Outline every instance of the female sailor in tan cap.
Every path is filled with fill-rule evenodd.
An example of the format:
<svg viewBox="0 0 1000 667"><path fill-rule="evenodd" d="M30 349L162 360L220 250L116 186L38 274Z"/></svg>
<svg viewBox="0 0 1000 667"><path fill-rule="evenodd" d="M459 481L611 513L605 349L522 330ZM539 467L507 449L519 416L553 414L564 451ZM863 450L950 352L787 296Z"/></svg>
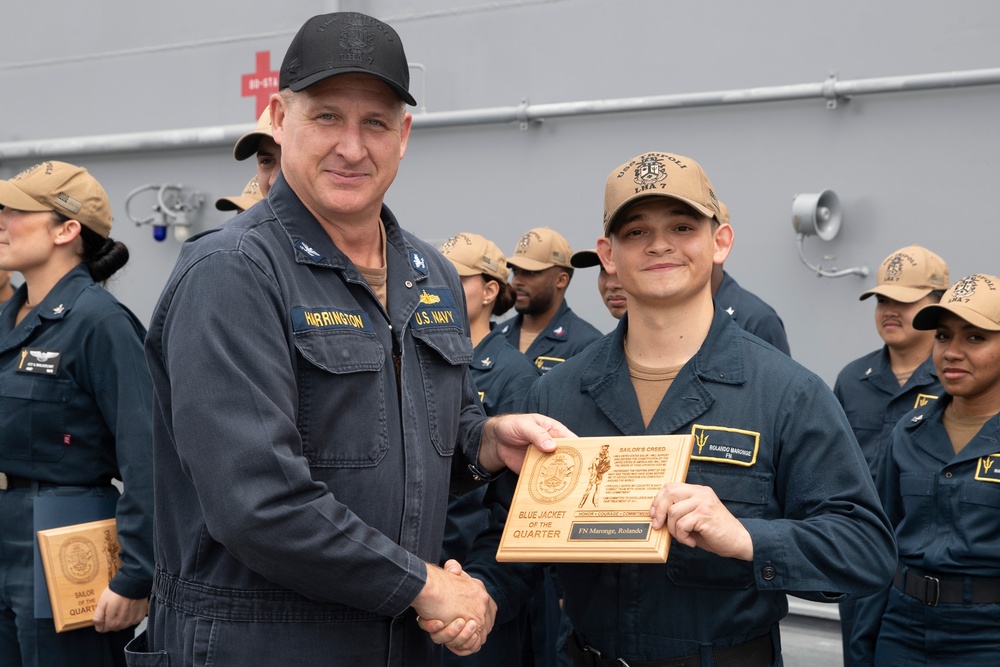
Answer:
<svg viewBox="0 0 1000 667"><path fill-rule="evenodd" d="M111 215L106 192L87 170L64 162L46 161L0 184L0 269L19 271L25 280L0 312L0 665L51 665L98 666L124 664L124 647L146 612L152 580L152 530L151 383L143 352L144 328L134 315L98 284L114 274L129 258L125 246L110 239ZM117 519L121 564L107 587L78 591L75 610L92 617L95 625L57 633L52 618L37 618L34 555L35 530L111 517ZM112 480L124 482L124 493L120 495Z"/></svg>
<svg viewBox="0 0 1000 667"><path fill-rule="evenodd" d="M960 665L965 666L996 665L1000 633L1000 451L1000 277L978 273L959 280L944 295L939 304L927 305L914 316L913 327L936 332L932 357L945 395L905 415L896 426L876 479L887 514L894 527L900 560L882 617L864 612L868 606L880 604L873 597L860 601L854 637L878 637L875 646L868 646L864 664L887 665Z"/></svg>

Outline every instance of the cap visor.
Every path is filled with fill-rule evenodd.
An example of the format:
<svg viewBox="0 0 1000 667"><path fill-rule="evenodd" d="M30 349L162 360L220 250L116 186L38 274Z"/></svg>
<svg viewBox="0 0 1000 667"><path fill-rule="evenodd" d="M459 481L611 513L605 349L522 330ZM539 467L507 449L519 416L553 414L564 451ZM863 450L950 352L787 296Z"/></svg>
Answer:
<svg viewBox="0 0 1000 667"><path fill-rule="evenodd" d="M247 159L254 155L258 150L261 138L265 136L270 136L264 133L253 131L242 136L236 143L234 147L234 156L237 161L242 161Z"/></svg>
<svg viewBox="0 0 1000 667"><path fill-rule="evenodd" d="M935 304L923 308L914 316L912 328L919 330L931 330L936 329L941 316L946 312L952 313L976 327L989 331L1000 331L1000 324L966 306L954 304L942 305Z"/></svg>
<svg viewBox="0 0 1000 667"><path fill-rule="evenodd" d="M0 181L0 206L27 212L49 211L54 210L51 206L42 204L26 193L22 189L8 181Z"/></svg>
<svg viewBox="0 0 1000 667"><path fill-rule="evenodd" d="M600 265L600 259L595 250L585 250L583 251L578 251L571 256L571 265L575 268L585 268Z"/></svg>
<svg viewBox="0 0 1000 667"><path fill-rule="evenodd" d="M216 209L221 211L240 210L246 210L261 200L257 198L242 196L237 197L223 197L216 200L215 205Z"/></svg>
<svg viewBox="0 0 1000 667"><path fill-rule="evenodd" d="M643 200L661 197L671 198L684 203L690 206L703 215L709 218L714 218L718 219L718 214L713 209L707 208L692 200L665 192L659 193L643 193L634 195L617 206L609 217L609 223L605 225L605 234L610 234L619 223L618 218L620 214L630 206Z"/></svg>
<svg viewBox="0 0 1000 667"><path fill-rule="evenodd" d="M532 271L539 271L544 270L556 265L557 264L543 262L529 258L516 256L507 259L507 263L512 266L525 270Z"/></svg>
<svg viewBox="0 0 1000 667"><path fill-rule="evenodd" d="M895 285L881 285L865 292L860 295L859 300L864 300L873 295L880 295L901 303L913 303L925 297L934 290L926 288L914 288Z"/></svg>
<svg viewBox="0 0 1000 667"><path fill-rule="evenodd" d="M385 77L379 75L368 69L356 67L343 67L341 68L326 69L303 78L287 86L294 92L299 92L310 86L333 76L354 73L365 74L381 80L391 87L400 99L412 107L417 105L415 100L409 92L403 89L394 82Z"/></svg>

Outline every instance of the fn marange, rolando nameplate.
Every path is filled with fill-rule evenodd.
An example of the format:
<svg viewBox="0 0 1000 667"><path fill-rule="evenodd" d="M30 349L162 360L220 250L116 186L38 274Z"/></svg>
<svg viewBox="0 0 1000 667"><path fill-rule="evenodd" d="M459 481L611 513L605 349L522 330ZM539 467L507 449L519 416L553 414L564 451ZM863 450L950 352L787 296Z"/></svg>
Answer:
<svg viewBox="0 0 1000 667"><path fill-rule="evenodd" d="M664 483L685 481L694 440L693 435L660 435L557 439L557 451L547 454L531 447L527 453L516 488L497 554L498 562L666 562L671 537L665 529L653 530L649 513L653 499Z"/></svg>

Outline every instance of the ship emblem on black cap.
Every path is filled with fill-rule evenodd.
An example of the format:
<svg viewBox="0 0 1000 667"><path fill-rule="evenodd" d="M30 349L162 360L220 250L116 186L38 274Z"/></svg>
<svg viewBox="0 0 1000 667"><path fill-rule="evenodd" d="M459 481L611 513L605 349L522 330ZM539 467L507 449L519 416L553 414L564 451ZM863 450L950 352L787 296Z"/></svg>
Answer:
<svg viewBox="0 0 1000 667"><path fill-rule="evenodd" d="M357 16L351 16L348 25L341 29L339 46L345 51L340 56L341 60L361 62L366 54L371 53L375 48L375 34L365 26L362 19Z"/></svg>

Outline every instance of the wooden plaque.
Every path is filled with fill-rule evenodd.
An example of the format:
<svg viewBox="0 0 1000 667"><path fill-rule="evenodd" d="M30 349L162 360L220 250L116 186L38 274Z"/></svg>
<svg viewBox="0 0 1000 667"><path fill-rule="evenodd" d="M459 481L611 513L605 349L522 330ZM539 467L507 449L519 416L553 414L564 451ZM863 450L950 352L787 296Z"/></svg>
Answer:
<svg viewBox="0 0 1000 667"><path fill-rule="evenodd" d="M38 542L52 609L56 633L94 625L93 616L99 598L120 565L120 548L114 518L98 521L38 531Z"/></svg>
<svg viewBox="0 0 1000 667"><path fill-rule="evenodd" d="M685 481L693 444L692 435L591 437L575 439L557 439L557 450L549 455L534 448L529 449L518 481L496 557L500 562L666 562L671 537L665 529L653 530L649 513L653 499L664 483Z"/></svg>

